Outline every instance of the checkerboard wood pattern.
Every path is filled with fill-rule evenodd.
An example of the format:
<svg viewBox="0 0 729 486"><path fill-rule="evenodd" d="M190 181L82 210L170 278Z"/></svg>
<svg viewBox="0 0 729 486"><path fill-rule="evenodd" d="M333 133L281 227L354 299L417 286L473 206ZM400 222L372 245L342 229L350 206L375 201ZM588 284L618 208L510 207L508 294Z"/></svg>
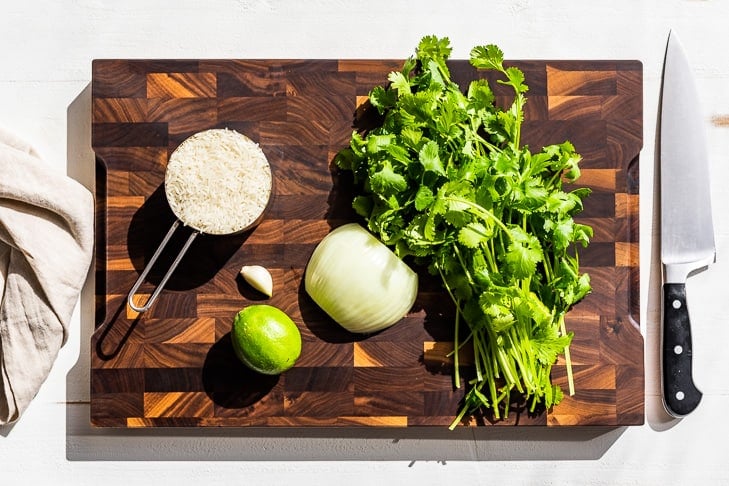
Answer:
<svg viewBox="0 0 729 486"><path fill-rule="evenodd" d="M355 117L373 86L384 83L387 73L402 66L399 60L95 60L92 78L92 145L97 157L96 329L91 339L91 423L100 427L233 426L373 426L377 427L446 426L454 418L464 388L454 390L449 359L453 312L437 282L425 276L413 311L395 326L372 336L351 335L337 326L308 298L301 285L305 266L317 242L335 226L357 219L351 208L351 187L331 166L333 155L348 143ZM591 274L594 291L568 315L568 326L575 334L572 355L576 393L552 409L535 415L514 411L498 425L628 425L644 423L643 339L639 330L638 156L642 145L642 65L635 61L518 61L529 86L523 141L534 148L569 139L584 157L582 183L594 189L579 219L595 228L593 244L580 255L583 269ZM141 316L126 306L127 293L174 219L164 197L163 181L168 155L187 137L200 130L224 127L238 130L260 144L273 168L274 192L264 220L256 229L238 236L199 236L153 307ZM295 320L303 336L303 352L296 366L279 377L265 377L245 369L233 355L229 334L233 316L241 308L257 301L279 306ZM265 301L236 275L243 264L260 264L270 269L274 279L274 297ZM185 235L176 238L139 293L150 294ZM451 61L452 76L463 88L477 73L465 61ZM566 369L561 361L554 368L552 377L566 389ZM465 426L493 424L486 416L468 421ZM492 83L502 101L508 101L508 93Z"/></svg>

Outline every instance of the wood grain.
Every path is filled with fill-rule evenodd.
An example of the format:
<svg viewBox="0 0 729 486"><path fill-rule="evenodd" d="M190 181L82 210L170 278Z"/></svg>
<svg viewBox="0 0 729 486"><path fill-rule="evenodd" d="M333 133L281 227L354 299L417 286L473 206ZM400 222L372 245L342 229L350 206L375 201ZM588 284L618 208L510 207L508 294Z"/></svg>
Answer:
<svg viewBox="0 0 729 486"><path fill-rule="evenodd" d="M91 423L100 427L336 426L349 427L447 426L453 418L464 389L453 389L450 351L453 311L436 282L424 276L416 305L402 323L372 336L352 335L340 328L309 300L301 285L306 263L317 242L335 226L354 220L349 183L329 166L335 153L347 144L355 117L372 87L385 81L388 72L401 66L400 60L95 60L92 67L92 144L97 157L96 328L91 341ZM642 65L631 61L519 61L530 87L523 138L532 148L569 139L584 158L581 184L593 189L580 220L595 227L595 239L580 261L592 278L594 291L568 315L567 325L576 334L572 349L576 394L551 410L532 415L516 409L503 421L477 417L463 425L611 426L643 424L644 416L643 340L639 328L638 155L642 146ZM162 186L168 155L187 137L199 130L222 127L239 130L259 143L272 165L275 192L263 223L245 235L198 238L152 309L140 316L126 307L126 295L173 220ZM241 307L265 300L236 276L242 264L266 265L274 276L274 296L266 302L284 309L298 324L304 341L301 358L294 368L278 377L264 377L245 368L233 355L229 333L233 316ZM139 291L149 295L182 239L181 235ZM450 62L454 78L462 86L479 74L464 61ZM553 379L566 388L566 370L562 359L554 366ZM494 83L499 102L508 102L508 91Z"/></svg>

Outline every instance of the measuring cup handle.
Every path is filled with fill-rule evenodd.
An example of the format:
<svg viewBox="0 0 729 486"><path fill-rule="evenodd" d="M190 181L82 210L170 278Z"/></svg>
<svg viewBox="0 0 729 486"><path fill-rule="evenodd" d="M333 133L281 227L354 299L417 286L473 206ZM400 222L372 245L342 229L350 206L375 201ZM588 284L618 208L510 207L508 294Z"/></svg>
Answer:
<svg viewBox="0 0 729 486"><path fill-rule="evenodd" d="M155 301L190 246L195 238L200 232L195 230L188 238L168 270L144 305L139 307L134 301L134 297L136 293L160 255L180 224L180 220L175 220L171 227L133 286L128 295L127 302L130 308L137 312L141 313L147 311Z"/></svg>

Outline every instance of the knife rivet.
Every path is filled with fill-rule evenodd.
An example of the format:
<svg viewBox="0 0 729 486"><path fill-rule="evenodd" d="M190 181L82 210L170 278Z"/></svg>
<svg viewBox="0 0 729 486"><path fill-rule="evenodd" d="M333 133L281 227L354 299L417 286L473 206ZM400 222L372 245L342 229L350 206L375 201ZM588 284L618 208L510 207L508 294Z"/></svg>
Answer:
<svg viewBox="0 0 729 486"><path fill-rule="evenodd" d="M681 345L676 345L673 350L676 355L680 355L683 351L683 349Z"/></svg>
<svg viewBox="0 0 729 486"><path fill-rule="evenodd" d="M678 309L681 307L681 303L680 300L676 299L672 301L672 306L674 309Z"/></svg>
<svg viewBox="0 0 729 486"><path fill-rule="evenodd" d="M680 401L684 399L685 397L684 392L680 391L678 391L675 395L676 399Z"/></svg>

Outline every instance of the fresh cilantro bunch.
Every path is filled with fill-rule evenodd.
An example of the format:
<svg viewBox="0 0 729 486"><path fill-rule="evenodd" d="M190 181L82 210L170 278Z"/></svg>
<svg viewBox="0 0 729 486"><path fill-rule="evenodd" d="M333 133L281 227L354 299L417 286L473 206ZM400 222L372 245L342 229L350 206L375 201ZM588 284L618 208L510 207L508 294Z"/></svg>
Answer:
<svg viewBox="0 0 729 486"><path fill-rule="evenodd" d="M565 330L564 318L567 311L590 291L589 275L580 273L577 246L587 246L592 235L591 227L574 222L573 216L581 211L589 189L563 190L563 181L574 182L579 176L579 156L569 142L547 146L535 154L519 143L527 88L522 70L504 66L502 51L495 45L474 47L469 60L475 68L495 71L504 77L496 82L512 87L514 99L506 110L499 107L487 79L472 80L465 93L451 79L447 61L451 51L449 39L427 36L420 41L415 54L404 63L402 70L388 75L389 85L373 88L368 99L382 117L382 124L364 134L353 132L350 145L336 156L337 166L352 173L359 192L352 204L371 230L401 258L411 258L441 279L456 308L454 360L456 386L460 386L459 351L465 346L473 347L475 373L452 428L467 414L490 411L496 420L506 415L514 397L521 397L533 413L538 406L551 407L564 397L559 387L551 383L550 372L559 355L565 352L571 393L573 386L568 350L573 335Z"/></svg>

